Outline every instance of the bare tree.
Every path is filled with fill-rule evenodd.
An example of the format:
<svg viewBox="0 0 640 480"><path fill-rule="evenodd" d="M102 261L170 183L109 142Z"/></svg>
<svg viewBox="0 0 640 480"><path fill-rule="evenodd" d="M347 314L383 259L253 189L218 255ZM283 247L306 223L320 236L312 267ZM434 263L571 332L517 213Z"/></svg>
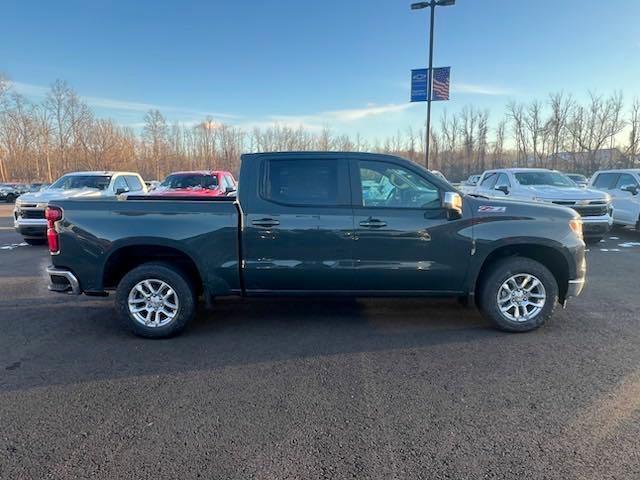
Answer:
<svg viewBox="0 0 640 480"><path fill-rule="evenodd" d="M163 115L157 109L148 111L145 117L145 122L143 134L144 138L150 149L151 159L155 166L155 178L161 178L161 173L163 173L163 164L165 149L167 141L167 124Z"/></svg>
<svg viewBox="0 0 640 480"><path fill-rule="evenodd" d="M607 98L590 93L590 100L588 106L576 105L573 109L567 126L568 130L580 149L586 153L588 169L593 172L601 167L601 160L598 156L598 152L623 129L625 124L621 116L623 107L622 94L616 93Z"/></svg>

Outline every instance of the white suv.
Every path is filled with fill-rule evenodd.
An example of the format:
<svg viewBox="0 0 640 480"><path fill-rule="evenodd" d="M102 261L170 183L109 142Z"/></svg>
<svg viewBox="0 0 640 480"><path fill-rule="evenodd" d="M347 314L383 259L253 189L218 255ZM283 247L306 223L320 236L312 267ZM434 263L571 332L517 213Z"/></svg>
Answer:
<svg viewBox="0 0 640 480"><path fill-rule="evenodd" d="M133 194L146 193L147 189L141 176L137 173L125 172L91 171L93 172L77 172L64 175L46 189L37 192L21 195L16 201L14 211L14 226L17 232L21 234L26 242L30 244L38 244L45 243L46 237L47 222L45 218L45 209L49 201L53 200L73 198L107 198L129 193Z"/></svg>
<svg viewBox="0 0 640 480"><path fill-rule="evenodd" d="M614 209L613 218L615 225L630 226L640 230L640 169L629 169L625 170L607 170L597 171L591 178L589 187L606 192L611 195Z"/></svg>
<svg viewBox="0 0 640 480"><path fill-rule="evenodd" d="M582 218L585 239L590 243L600 240L610 229L613 223L611 197L606 193L596 190L578 187L574 182L565 175L554 170L531 168L512 168L485 171L473 192L480 195L526 201L535 201L546 202L571 208L580 214Z"/></svg>

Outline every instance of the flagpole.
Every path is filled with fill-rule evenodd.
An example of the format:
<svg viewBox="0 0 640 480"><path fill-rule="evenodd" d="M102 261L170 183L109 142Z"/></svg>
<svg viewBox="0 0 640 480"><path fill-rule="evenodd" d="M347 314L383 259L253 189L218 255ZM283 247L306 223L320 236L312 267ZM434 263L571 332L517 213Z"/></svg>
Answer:
<svg viewBox="0 0 640 480"><path fill-rule="evenodd" d="M426 131L425 154L425 167L429 170L430 150L430 136L431 114L432 91L433 79L433 47L434 25L435 9L436 3L432 2L430 6L430 29L429 52L428 80L427 85L427 110Z"/></svg>

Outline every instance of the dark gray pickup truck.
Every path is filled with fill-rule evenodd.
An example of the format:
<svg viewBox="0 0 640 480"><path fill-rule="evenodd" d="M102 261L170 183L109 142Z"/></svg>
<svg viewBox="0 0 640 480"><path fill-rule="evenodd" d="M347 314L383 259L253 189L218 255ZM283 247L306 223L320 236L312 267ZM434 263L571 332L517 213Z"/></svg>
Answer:
<svg viewBox="0 0 640 480"><path fill-rule="evenodd" d="M486 317L504 331L527 331L541 326L552 314L556 305L582 292L586 270L580 216L568 208L461 195L454 187L413 162L392 156L364 153L294 152L243 155L237 198L131 197L125 200L68 200L52 202L47 210L49 246L53 265L48 268L51 291L102 296L114 289L119 318L136 334L148 337L166 337L180 332L194 315L197 299L231 295L252 296L451 296L474 300Z"/></svg>

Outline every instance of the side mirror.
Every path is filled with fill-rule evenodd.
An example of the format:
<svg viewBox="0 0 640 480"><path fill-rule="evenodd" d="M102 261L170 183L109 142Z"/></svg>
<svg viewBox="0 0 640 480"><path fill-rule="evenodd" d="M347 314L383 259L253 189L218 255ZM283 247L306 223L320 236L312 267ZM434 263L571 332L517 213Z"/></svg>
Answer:
<svg viewBox="0 0 640 480"><path fill-rule="evenodd" d="M507 195L509 194L509 190L508 186L504 185L502 185L495 187L495 190L503 192L506 196Z"/></svg>
<svg viewBox="0 0 640 480"><path fill-rule="evenodd" d="M115 193L116 195L120 195L128 192L128 190L124 188L120 187L121 188L116 189Z"/></svg>
<svg viewBox="0 0 640 480"><path fill-rule="evenodd" d="M446 210L447 212L452 213L457 217L460 217L462 214L462 209L463 203L462 198L459 193L453 192L445 192L444 197L442 201L442 208Z"/></svg>
<svg viewBox="0 0 640 480"><path fill-rule="evenodd" d="M225 189L225 193L230 193L235 191L236 189L236 188L228 186Z"/></svg>
<svg viewBox="0 0 640 480"><path fill-rule="evenodd" d="M632 193L632 195L637 195L638 193L638 187L635 185L626 185L620 188L622 189L620 190Z"/></svg>

